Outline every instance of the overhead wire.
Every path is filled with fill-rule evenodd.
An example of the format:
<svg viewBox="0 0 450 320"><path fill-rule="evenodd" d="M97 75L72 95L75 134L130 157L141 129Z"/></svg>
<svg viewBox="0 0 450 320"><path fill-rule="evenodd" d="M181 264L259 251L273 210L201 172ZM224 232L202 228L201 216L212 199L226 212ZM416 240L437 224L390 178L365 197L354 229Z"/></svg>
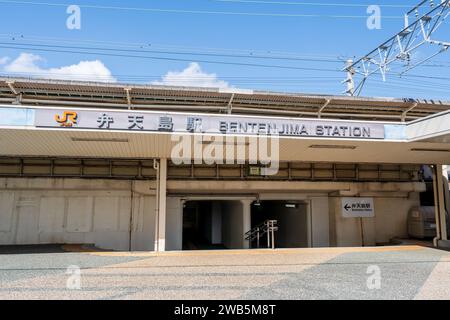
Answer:
<svg viewBox="0 0 450 320"><path fill-rule="evenodd" d="M356 19L362 18L367 19L367 16L363 15L344 15L322 14L308 14L286 13L277 13L255 12L218 11L204 10L171 9L150 8L138 7L128 7L93 5L82 4L84 5L79 5L80 8L85 8L107 10L133 11L140 12L167 13L192 14L226 15L239 16L249 16L272 17L286 17L319 18ZM58 3L23 1L12 0L0 0L0 3L26 5L49 6L59 7L63 6L66 7L70 4ZM403 19L403 16L396 16L384 15L383 19Z"/></svg>
<svg viewBox="0 0 450 320"><path fill-rule="evenodd" d="M91 43L101 45L107 44L111 45L127 47L152 47L168 49L187 50L199 50L203 52L217 52L221 53L225 52L227 53L232 52L236 53L238 52L242 54L278 55L290 57L309 57L336 58L337 54L312 53L299 55L298 53L270 49L266 50L256 49L246 49L205 47L185 46L179 45L137 42L128 42L110 41L86 39L51 37L34 36L19 34L0 34L0 38L19 40L29 40L49 43L54 41L58 43Z"/></svg>
<svg viewBox="0 0 450 320"><path fill-rule="evenodd" d="M109 51L120 52L143 53L178 55L203 56L213 57L232 58L243 58L250 59L271 60L296 61L318 62L329 63L342 63L338 60L325 59L303 58L296 58L276 56L245 55L231 54L206 53L198 52L167 51L159 50L135 49L125 49L106 47L94 47L66 45L41 44L27 43L21 42L17 43L11 42L0 42L1 45L12 46L18 45L22 45L34 47L53 48L75 49L80 50L92 50Z"/></svg>
<svg viewBox="0 0 450 320"><path fill-rule="evenodd" d="M210 0L214 2L231 3L254 4L276 5L303 6L314 6L337 7L368 7L374 4L373 2L372 4L366 3L367 4L359 3L335 3L313 2L303 2L281 1L257 0ZM393 4L388 4L381 3L375 4L381 7L398 8L410 8L413 6L409 5Z"/></svg>
<svg viewBox="0 0 450 320"><path fill-rule="evenodd" d="M171 57L141 55L123 54L104 52L97 51L71 50L56 49L44 47L36 48L36 47L12 45L8 44L0 44L0 48L7 49L17 49L24 50L45 52L64 53L77 54L96 55L116 57L157 60L175 61L184 62L192 62L192 59L177 58ZM304 67L281 65L258 64L252 63L236 62L212 60L195 59L196 62L208 64L215 64L228 65L252 67L272 68L279 69L301 70L306 71L329 72L341 72L338 68L334 69L316 68Z"/></svg>
<svg viewBox="0 0 450 320"><path fill-rule="evenodd" d="M260 59L325 63L343 63L338 59L321 59L312 57L290 56L277 56L273 55L273 51L267 52L263 55L255 55L253 50L248 54L223 53L226 49L211 48L220 52L204 52L168 50L153 50L143 49L147 46L141 44L140 49L133 49L96 47L65 45L26 43L21 44L6 42L0 42L0 48L62 53L96 55L131 58L189 62L196 61L202 63L255 67L272 68L321 72L342 72L340 68L336 69L305 67L282 65L261 64L227 61L187 59L182 58L168 57L173 55L182 56L205 56L219 58L254 59ZM272 83L272 79L246 79L245 78L232 80L241 84L260 84L283 85L312 83L316 81L330 81L332 80L323 78L319 80L307 79L278 79L276 84ZM180 12L180 10L171 10L161 9L106 6L92 5L81 5L81 7L96 9L121 10L147 11L156 12ZM1 3L55 6L66 6L69 4L25 1L14 1L0 0ZM444 90L443 86L433 83L416 83L409 81L409 88L417 88L439 90ZM218 2L267 3L276 4L280 4L280 1L236 0L214 0ZM158 79L158 77L130 75L127 77L121 77L121 79L135 79L139 81L144 81L154 79ZM304 5L351 6L351 4L313 3L294 3ZM204 11L181 10L187 13L214 13L235 14L232 12L214 12ZM448 78L442 77L433 77L431 76L427 79L438 80L448 80ZM158 56L138 55L129 53L143 53L158 54ZM428 67L446 67L446 62L439 65L424 65ZM95 41L84 40L89 43L106 43L106 41ZM129 46L133 48L130 43L121 43L122 46ZM241 12L236 14L253 14L248 12ZM320 16L318 15L302 15L297 16ZM392 83L398 88L401 87L396 83ZM34 39L37 43L43 39ZM272 15L269 13L262 13L262 15ZM178 46L172 46L172 48L182 48ZM336 17L351 17L349 16L333 16ZM363 6L361 3L353 6ZM118 45L120 42L110 42ZM49 73L45 73L44 76L49 76ZM408 78L408 75L404 75L403 78ZM322 15L322 17L330 17L327 15ZM180 83L185 80L180 78ZM400 5L390 5L395 6L400 7ZM281 14L275 14L277 17ZM288 16L296 16L291 14ZM149 43L148 47L152 47Z"/></svg>

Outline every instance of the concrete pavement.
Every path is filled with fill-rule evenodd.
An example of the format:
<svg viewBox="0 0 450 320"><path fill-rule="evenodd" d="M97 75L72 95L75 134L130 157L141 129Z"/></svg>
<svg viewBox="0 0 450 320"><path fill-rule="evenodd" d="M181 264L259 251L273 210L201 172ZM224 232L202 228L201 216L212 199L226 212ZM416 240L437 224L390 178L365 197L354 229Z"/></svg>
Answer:
<svg viewBox="0 0 450 320"><path fill-rule="evenodd" d="M0 254L0 299L213 299L446 299L450 299L450 253L420 246L401 246L366 248L328 248L314 249L213 251L153 253L99 252L69 245L59 252L33 253L29 251L21 254ZM81 271L78 279L77 267Z"/></svg>

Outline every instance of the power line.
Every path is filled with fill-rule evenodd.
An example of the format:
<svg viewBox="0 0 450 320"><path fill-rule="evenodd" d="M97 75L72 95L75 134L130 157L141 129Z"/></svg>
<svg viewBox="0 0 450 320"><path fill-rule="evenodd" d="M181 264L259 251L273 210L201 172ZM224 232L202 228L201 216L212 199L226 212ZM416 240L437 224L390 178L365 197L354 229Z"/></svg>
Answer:
<svg viewBox="0 0 450 320"><path fill-rule="evenodd" d="M0 45L0 48L9 49L15 49L35 51L61 53L78 54L97 55L114 57L133 58L143 59L172 61L185 62L191 63L193 59L186 59L169 57L149 56L111 53L88 51L63 50L59 49L38 48L32 47L23 47L15 45L10 45L6 44L4 45ZM230 62L224 61L202 60L195 59L195 62L211 64L232 65L239 66L254 67L273 68L280 69L301 70L306 71L329 72L342 72L338 69L332 69L310 68L293 66L279 65L258 64L250 63Z"/></svg>
<svg viewBox="0 0 450 320"><path fill-rule="evenodd" d="M133 58L162 60L192 62L192 59L186 59L170 57L126 54L119 53L146 53L166 55L180 55L207 56L221 58L234 58L245 59L249 58L294 61L323 62L330 62L335 63L340 61L338 60L311 58L289 57L272 56L268 54L264 56L225 53L185 52L164 50L130 49L104 48L106 47L99 48L83 46L71 46L25 43L20 44L3 42L1 48L28 50L35 51L54 52L74 54L83 54ZM286 69L311 71L334 72L341 72L337 69L315 68L310 68L294 66L262 64L223 61L205 60L197 60L197 62L215 64ZM332 81L324 77L315 80L309 79L297 79L279 78L276 84L271 83L271 79L248 79L242 78L233 81L243 84L263 84L270 83L273 85L301 85L310 84L313 82L321 82ZM117 7L86 5L87 6L80 5L83 7L98 9L131 10L139 11L166 10L164 9ZM23 1L12 1L0 0L0 3L8 3L57 6L66 6L69 4L50 3ZM410 83L408 87L402 87L408 89L415 88L422 90L426 90L431 85L431 81L429 84L418 84ZM129 75L127 79L160 79L160 77L144 76L135 76ZM448 93L448 91L442 86L430 88L434 91L440 91ZM186 13L212 13L217 14L226 12L217 12L201 11L195 12L183 10ZM325 15L301 15L299 16L330 17ZM256 0L234 0L243 2L256 2ZM446 78L432 77L428 77L429 79L442 80ZM202 78L191 77L186 80L201 80ZM216 0L222 2L232 2L233 0ZM43 73L44 76L51 76L51 73ZM399 88L403 88L396 83L394 87ZM253 15L247 12L238 14ZM348 16L332 16L335 17L350 17ZM180 83L186 79L180 78ZM308 5L308 3L303 3L303 5ZM227 12L225 14L235 14ZM100 43L106 43L104 40ZM95 43L101 42L91 41Z"/></svg>
<svg viewBox="0 0 450 320"><path fill-rule="evenodd" d="M257 81L234 81L229 85L243 85L249 88L255 88L263 86L264 89L268 83L273 87L291 88L297 91L301 88L309 87L311 91L320 92L323 88L323 84L336 84L335 79L329 79L326 77L316 77L316 79L303 78L293 79L294 81L280 82L279 79L274 83L270 81ZM436 87L431 84L427 85L421 82L417 84L409 85L397 80L389 84L384 83L380 80L373 80L373 87L384 92L388 92L395 91L396 95L401 90L414 90L415 93L420 92L434 92L442 94L448 93L447 86ZM16 72L4 74L0 73L0 76L25 75L35 78L47 78L68 79L77 80L77 76L82 76L82 74L74 74L66 75L49 72L34 73ZM125 78L121 77L120 82L128 81L130 80L136 83L145 83L155 85L163 85L166 83L159 76L134 76L130 75ZM203 87L195 83L196 80L204 80L204 78L198 77L180 77L180 79L170 81L170 85L185 85ZM88 75L83 80L87 81L116 82L115 78L112 81L108 76L92 75ZM228 77L221 77L220 80L224 80ZM193 81L193 84L188 83ZM114 75L116 78L118 75ZM281 77L275 77L275 79Z"/></svg>
<svg viewBox="0 0 450 320"><path fill-rule="evenodd" d="M221 76L220 80L234 81L245 82L268 82L272 81L283 82L292 82L325 81L335 81L341 78L337 77L291 77L251 77L229 76ZM122 74L100 75L96 75L85 73L70 73L70 75L83 77L82 76L90 77L107 78L113 77L116 78L125 78L146 79L157 80L163 78L159 75L134 75ZM51 75L58 76L65 75L57 72L43 71L41 72L7 72L7 74L21 75L44 76ZM175 80L185 81L186 80L203 80L207 78L206 76L193 76L177 75Z"/></svg>
<svg viewBox="0 0 450 320"><path fill-rule="evenodd" d="M268 77L264 78L256 77L223 76L215 80L231 82L235 85L258 86L270 84L272 86L295 87L312 87L316 88L321 87L324 83L331 84L335 84L338 77L306 77L302 78L292 77ZM137 81L147 83L151 83L156 85L165 83L162 76L140 75L97 75L77 73L65 74L54 72L42 72L16 72L0 73L7 76L17 75L20 76L27 76L39 78L57 78L61 79L74 78L84 78L90 81L115 81L118 77L120 81ZM393 79L390 84L385 83L380 80L373 79L374 86L383 90L403 89L414 90L428 90L443 93L447 93L448 86L441 84L437 84L434 82L419 81L411 80L408 84L398 79ZM170 79L170 83L174 85L182 85L188 82L192 82L205 80L205 77L197 76L182 76L178 75L175 79Z"/></svg>
<svg viewBox="0 0 450 320"><path fill-rule="evenodd" d="M408 78L417 78L421 79L424 78L428 79L443 80L450 80L450 77L445 77L427 76L423 75L407 74L408 75L404 75L401 77Z"/></svg>
<svg viewBox="0 0 450 320"><path fill-rule="evenodd" d="M287 5L310 6L321 6L342 7L368 7L374 4L364 4L342 3L321 3L301 2L279 1L273 1L251 0L211 0L215 2L232 3L258 4L264 4L271 5L275 4L280 5ZM406 5L388 4L376 4L381 7L400 8L410 8L411 6Z"/></svg>
<svg viewBox="0 0 450 320"><path fill-rule="evenodd" d="M190 50L211 53L226 53L224 54L236 53L248 55L254 55L256 54L264 56L294 58L303 58L307 59L311 58L336 59L341 54L334 54L312 53L300 55L295 52L289 52L271 49L261 50L263 49L246 49L206 47L185 46L166 44L161 44L149 42L130 42L106 41L87 39L62 38L60 37L42 37L19 34L0 34L0 38L5 38L11 40L27 40L35 42L45 42L68 43L72 44L77 43L85 44L112 45L118 47L135 48L139 48L141 49L146 47L153 48L176 50ZM337 59L339 61L345 61L346 57Z"/></svg>
<svg viewBox="0 0 450 320"><path fill-rule="evenodd" d="M217 11L188 10L180 9L165 9L153 8L131 7L105 6L95 5L79 5L80 8L98 9L107 10L133 11L140 12L167 13L192 14L226 15L243 16L279 17L289 17L312 18L324 18L347 19L358 19L362 18L367 19L367 15L338 15L316 14L306 14L284 13L274 13L252 12ZM12 4L27 5L52 6L55 7L67 7L69 4L57 3L38 2L7 0L0 0L0 3ZM403 19L403 16L390 16L384 15L383 19Z"/></svg>
<svg viewBox="0 0 450 320"><path fill-rule="evenodd" d="M300 54L296 52L283 51L271 49L246 49L206 47L185 46L169 44L163 44L148 42L131 42L109 41L86 39L80 39L56 37L25 36L22 34L0 34L0 38L4 38L10 40L27 40L35 42L44 42L49 43L53 42L60 43L68 43L72 44L76 43L87 44L85 43L103 45L112 45L116 47L135 48L153 48L173 50L175 49L180 51L187 50L197 51L211 53L223 53L227 54L234 53L238 53L244 55L253 55L257 54L262 56L294 58L311 58L336 59L340 54L328 55L317 53ZM343 58L338 61L345 61L346 58Z"/></svg>
<svg viewBox="0 0 450 320"><path fill-rule="evenodd" d="M433 92L438 93L442 95L448 94L448 91L439 88L414 86L408 86L396 84L387 85L383 83L374 83L370 82L371 84L371 89L377 89L378 92L395 92L399 96L403 94L402 92L412 92L407 95L411 95L411 93L415 96L419 96L419 92L423 97L424 93L429 96L429 92ZM376 94L379 95L381 93ZM384 93L381 94L384 95Z"/></svg>
<svg viewBox="0 0 450 320"><path fill-rule="evenodd" d="M326 83L334 83L339 77L316 77L316 79L310 78L282 77L269 77L265 79L248 77L222 77L217 80L225 80L232 81L234 85L240 85L255 86L264 85L290 87L294 88L300 86L317 87L316 82L321 84ZM426 90L443 93L448 93L448 86L442 85L437 86L436 83L423 83L423 79L419 84L405 84L394 78L393 87L398 89L417 90ZM163 80L158 76L120 76L122 81L126 79L132 81L156 81ZM41 73L23 73L37 77L43 77L47 78L52 76L58 78L67 78L67 75L63 75L56 73L45 72ZM110 80L111 77L120 77L117 75L106 76L75 74L70 75L81 77L85 76L90 80ZM201 77L181 77L179 75L177 80L170 82L176 84L182 84L186 81L205 80ZM431 77L416 75L417 78L425 78L441 80L450 80L450 78L438 77ZM386 86L382 83L376 87L386 90L392 90L392 87Z"/></svg>
<svg viewBox="0 0 450 320"><path fill-rule="evenodd" d="M139 47L139 49L131 50L126 50L113 48L109 48L101 47L103 48L88 47L66 46L42 45L22 43L24 45L49 47L58 47L82 49L92 49L112 51L138 52L183 55L195 55L206 56L225 57L240 58L261 59L284 60L318 62L323 62L338 63L342 62L342 59L324 59L310 58L306 55L299 56L291 58L291 57L267 55L260 55L262 56L253 55L254 50L249 51L247 55L239 54L224 54L197 52L173 51L166 51L146 50L142 48L145 46L140 43L135 44L122 42L111 42L111 43L122 44L128 44L128 47ZM57 38L24 37L23 35L10 35L0 34L0 38L5 36L9 38L19 39L19 42L26 39L33 41L44 42L50 40L55 40L57 43L64 42L70 43L85 42L97 44L110 43L107 41L84 40ZM425 64L421 67L437 67L441 68L446 67L450 67L449 61L433 61L439 64ZM11 44L14 45L18 44Z"/></svg>
<svg viewBox="0 0 450 320"><path fill-rule="evenodd" d="M176 55L184 55L203 56L216 57L239 58L271 60L298 61L318 62L331 63L342 63L338 60L323 59L301 58L280 57L272 56L241 55L233 54L222 54L208 53L167 51L157 50L135 49L129 49L107 48L103 47L99 48L90 47L74 46L66 46L58 45L40 44L26 43L20 42L20 44L13 43L9 42L0 42L0 44L5 45L22 45L34 47L45 47L71 49L86 50L90 50L94 49L104 51L124 52L141 53L163 54Z"/></svg>

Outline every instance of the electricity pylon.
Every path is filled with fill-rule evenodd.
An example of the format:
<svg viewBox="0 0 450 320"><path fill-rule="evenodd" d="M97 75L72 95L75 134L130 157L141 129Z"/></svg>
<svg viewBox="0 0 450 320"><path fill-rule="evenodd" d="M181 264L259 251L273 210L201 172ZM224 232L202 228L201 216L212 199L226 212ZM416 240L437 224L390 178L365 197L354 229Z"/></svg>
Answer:
<svg viewBox="0 0 450 320"><path fill-rule="evenodd" d="M405 14L405 28L372 51L355 61L349 60L343 70L347 73L347 79L342 82L347 84L347 89L344 93L351 96L355 95L359 96L368 78L375 74L380 74L383 81L386 81L386 75L391 71L390 66L395 63L400 63L400 72L396 73L400 76L415 68L438 55L448 50L450 46L450 42L434 39L434 35L444 22L450 16L450 0L441 0L439 4L432 0L424 0ZM413 53L418 49L424 46L437 47L429 57L414 62Z"/></svg>

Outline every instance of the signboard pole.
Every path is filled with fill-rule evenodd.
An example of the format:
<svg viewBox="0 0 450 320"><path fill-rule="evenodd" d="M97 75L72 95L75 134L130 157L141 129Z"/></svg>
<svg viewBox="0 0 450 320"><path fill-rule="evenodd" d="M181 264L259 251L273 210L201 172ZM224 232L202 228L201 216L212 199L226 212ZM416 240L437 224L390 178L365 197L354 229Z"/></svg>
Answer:
<svg viewBox="0 0 450 320"><path fill-rule="evenodd" d="M341 199L341 211L344 218L372 218L375 216L374 203L373 198L361 198L359 197L349 198L346 197Z"/></svg>
<svg viewBox="0 0 450 320"><path fill-rule="evenodd" d="M365 247L364 232L363 223L363 219L362 217L358 218L360 219L360 223L361 237L362 247Z"/></svg>

